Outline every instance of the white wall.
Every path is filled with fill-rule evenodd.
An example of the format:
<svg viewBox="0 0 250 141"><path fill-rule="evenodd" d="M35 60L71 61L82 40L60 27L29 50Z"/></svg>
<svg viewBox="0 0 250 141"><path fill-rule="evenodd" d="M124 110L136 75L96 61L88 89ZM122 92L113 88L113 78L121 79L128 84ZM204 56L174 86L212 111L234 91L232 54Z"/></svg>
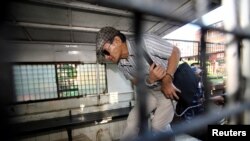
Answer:
<svg viewBox="0 0 250 141"><path fill-rule="evenodd" d="M115 92L122 93L133 92L132 85L131 87L131 82L125 78L123 74L119 71L116 64L107 64L107 73L108 77L107 75L108 85L108 92Z"/></svg>
<svg viewBox="0 0 250 141"><path fill-rule="evenodd" d="M86 63L94 63L96 62L96 58L95 45L93 44L85 44L69 45L65 43L66 44L58 44L32 43L11 43L7 46L9 50L15 50L15 55L11 60L11 61L16 62L49 62L76 61L80 61ZM69 54L68 51L77 51L80 53L76 54Z"/></svg>

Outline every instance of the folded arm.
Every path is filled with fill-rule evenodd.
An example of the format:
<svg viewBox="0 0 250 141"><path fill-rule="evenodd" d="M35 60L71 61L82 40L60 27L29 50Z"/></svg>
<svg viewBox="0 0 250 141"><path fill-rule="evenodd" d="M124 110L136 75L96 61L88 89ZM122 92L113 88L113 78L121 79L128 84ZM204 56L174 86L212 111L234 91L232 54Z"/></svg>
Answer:
<svg viewBox="0 0 250 141"><path fill-rule="evenodd" d="M162 92L164 93L167 98L174 99L179 99L179 98L176 92L180 92L180 90L174 86L173 81L174 78L173 77L176 70L177 69L180 58L180 52L178 48L176 47L174 47L171 54L170 58L168 60L168 66L166 71L166 75L163 77L162 82Z"/></svg>

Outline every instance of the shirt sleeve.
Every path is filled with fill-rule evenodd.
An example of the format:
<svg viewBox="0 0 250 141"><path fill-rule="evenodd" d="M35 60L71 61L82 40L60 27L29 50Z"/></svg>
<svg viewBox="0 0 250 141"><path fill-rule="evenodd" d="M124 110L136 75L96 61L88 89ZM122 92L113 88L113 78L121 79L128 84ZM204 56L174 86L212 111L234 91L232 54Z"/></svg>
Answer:
<svg viewBox="0 0 250 141"><path fill-rule="evenodd" d="M143 39L145 48L147 53L148 53L151 58L156 65L160 65L164 68L167 69L168 65L168 60L170 57L172 53L173 49L174 46L172 44L158 36L147 34L145 34Z"/></svg>
<svg viewBox="0 0 250 141"><path fill-rule="evenodd" d="M123 74L127 80L131 80L132 81L134 79L132 75L126 71L124 69L121 65L118 65L118 67L119 71L123 73Z"/></svg>

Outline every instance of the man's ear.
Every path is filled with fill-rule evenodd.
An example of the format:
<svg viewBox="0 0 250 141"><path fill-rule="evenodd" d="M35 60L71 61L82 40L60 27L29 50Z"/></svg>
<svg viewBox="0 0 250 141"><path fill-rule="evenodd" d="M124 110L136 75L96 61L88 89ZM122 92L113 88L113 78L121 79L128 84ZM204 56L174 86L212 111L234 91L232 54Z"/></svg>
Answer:
<svg viewBox="0 0 250 141"><path fill-rule="evenodd" d="M122 41L120 37L119 36L115 36L113 42L114 43L119 46L121 45Z"/></svg>

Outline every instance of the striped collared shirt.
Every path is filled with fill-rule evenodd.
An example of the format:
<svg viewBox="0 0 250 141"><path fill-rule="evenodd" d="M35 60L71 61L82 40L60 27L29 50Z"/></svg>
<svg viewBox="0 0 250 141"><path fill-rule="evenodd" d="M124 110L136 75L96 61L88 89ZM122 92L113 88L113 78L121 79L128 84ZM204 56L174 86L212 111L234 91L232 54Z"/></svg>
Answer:
<svg viewBox="0 0 250 141"><path fill-rule="evenodd" d="M164 68L167 69L168 59L171 55L173 49L173 45L168 42L160 37L153 35L145 34L144 36L143 34L142 42L144 42L145 47L146 51L155 64L160 65ZM120 61L118 63L118 67L120 71L124 74L127 79L132 80L136 77L136 71L135 52L136 45L135 42L135 38L128 38L126 44L127 42L127 44L129 55L127 59L120 59ZM149 64L145 61L144 61L146 69L145 73L148 74L149 72Z"/></svg>

